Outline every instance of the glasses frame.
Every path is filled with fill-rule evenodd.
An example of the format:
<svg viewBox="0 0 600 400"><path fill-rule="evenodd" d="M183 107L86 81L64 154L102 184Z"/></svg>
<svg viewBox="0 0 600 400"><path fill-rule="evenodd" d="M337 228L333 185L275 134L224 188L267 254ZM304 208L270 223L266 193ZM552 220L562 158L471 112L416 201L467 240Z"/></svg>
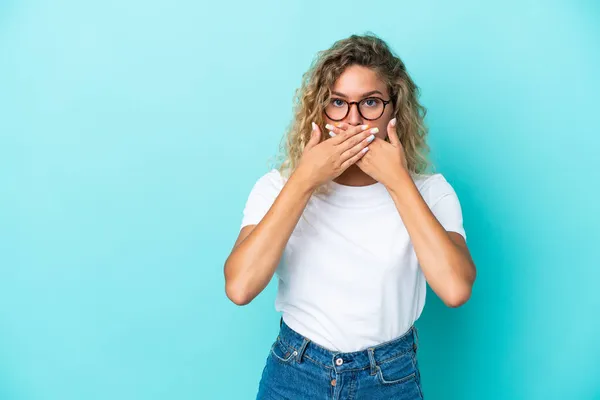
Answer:
<svg viewBox="0 0 600 400"><path fill-rule="evenodd" d="M358 112L362 118L369 121L373 121L379 119L384 114L387 104L394 101L391 99L386 101L382 98L375 96L369 96L359 101L349 102L341 98L336 97L329 100L331 101L338 100L344 101L348 106L347 111L343 118L337 119L332 118L327 114L326 107L324 112L328 118L334 121L340 121L346 118L350 112L352 105L356 104ZM381 114L376 118L371 119L364 116L360 110L359 104L368 99L377 99L383 101L383 108Z"/></svg>

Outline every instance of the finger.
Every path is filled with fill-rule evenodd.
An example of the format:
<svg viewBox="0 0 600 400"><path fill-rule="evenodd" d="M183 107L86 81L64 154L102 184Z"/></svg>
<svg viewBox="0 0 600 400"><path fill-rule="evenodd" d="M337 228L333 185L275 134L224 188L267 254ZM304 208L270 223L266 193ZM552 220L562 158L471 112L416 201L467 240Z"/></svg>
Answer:
<svg viewBox="0 0 600 400"><path fill-rule="evenodd" d="M401 144L400 143L396 129L397 118L393 118L388 122L387 129L387 135L390 143L395 146L397 147Z"/></svg>
<svg viewBox="0 0 600 400"><path fill-rule="evenodd" d="M307 150L313 147L319 143L320 141L321 136L321 132L319 127L315 122L311 122L312 128L311 135L309 141L305 146L305 150Z"/></svg>
<svg viewBox="0 0 600 400"><path fill-rule="evenodd" d="M358 134L349 136L346 140L337 146L340 152L342 153L354 147L354 146L362 141L366 140L367 144L372 142L376 138L375 134L377 134L380 130L376 127L369 129L363 131Z"/></svg>
<svg viewBox="0 0 600 400"><path fill-rule="evenodd" d="M350 127L346 130L334 126L330 124L327 124L326 127L329 131L330 136L334 137L333 142L335 144L339 144L343 142L349 138L367 129L368 129L368 125L354 126Z"/></svg>
<svg viewBox="0 0 600 400"><path fill-rule="evenodd" d="M368 129L368 124L366 124L358 126L350 126L349 124L345 123L337 123L334 125L330 124L326 124L325 127L334 134L333 136L337 135L346 131L352 131L352 129L358 129L359 131L362 130Z"/></svg>
<svg viewBox="0 0 600 400"><path fill-rule="evenodd" d="M343 130L336 126L330 124L326 124L325 126L328 131L329 136L334 137L338 134L339 134L344 131Z"/></svg>
<svg viewBox="0 0 600 400"><path fill-rule="evenodd" d="M375 138L375 134L369 134L367 130L364 135L357 135L351 139L348 140L343 144L348 147L340 154L340 160L343 162L352 157L361 151L371 143Z"/></svg>
<svg viewBox="0 0 600 400"><path fill-rule="evenodd" d="M341 164L341 169L344 170L348 168L351 165L359 161L369 149L368 145L362 149L357 153L345 161Z"/></svg>
<svg viewBox="0 0 600 400"><path fill-rule="evenodd" d="M339 122L335 124L334 125L344 130L346 130L348 129L350 125L344 122Z"/></svg>

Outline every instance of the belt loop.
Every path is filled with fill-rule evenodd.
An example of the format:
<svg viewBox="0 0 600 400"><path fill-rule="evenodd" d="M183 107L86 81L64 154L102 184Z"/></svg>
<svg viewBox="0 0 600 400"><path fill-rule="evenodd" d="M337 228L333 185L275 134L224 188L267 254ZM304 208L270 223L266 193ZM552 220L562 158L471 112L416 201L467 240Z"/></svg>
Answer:
<svg viewBox="0 0 600 400"><path fill-rule="evenodd" d="M374 354L374 349L372 348L368 348L367 350L370 363L370 375L375 375L376 373L376 364Z"/></svg>
<svg viewBox="0 0 600 400"><path fill-rule="evenodd" d="M297 357L297 362L300 363L302 362L302 358L308 344L309 344L310 340L305 337L303 337L303 342L298 352Z"/></svg>

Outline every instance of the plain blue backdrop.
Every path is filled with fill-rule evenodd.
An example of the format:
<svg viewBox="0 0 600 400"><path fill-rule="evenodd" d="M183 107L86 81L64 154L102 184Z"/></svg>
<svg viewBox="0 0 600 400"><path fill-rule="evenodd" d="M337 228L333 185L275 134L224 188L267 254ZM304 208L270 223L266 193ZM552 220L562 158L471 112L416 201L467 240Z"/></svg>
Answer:
<svg viewBox="0 0 600 400"><path fill-rule="evenodd" d="M422 91L434 163L456 189L462 204L469 245L479 271L471 302L458 309L448 309L430 290L423 317L419 320L423 387L428 399L600 399L600 212L598 206L600 191L600 5L595 1L333 1L198 2L194 1L3 1L0 5L0 400L253 399L280 316L274 311L275 279L251 304L238 308L225 297L223 265L238 233L244 203L255 180L265 172L291 116L292 96L316 52L353 33L375 32L399 54Z"/></svg>

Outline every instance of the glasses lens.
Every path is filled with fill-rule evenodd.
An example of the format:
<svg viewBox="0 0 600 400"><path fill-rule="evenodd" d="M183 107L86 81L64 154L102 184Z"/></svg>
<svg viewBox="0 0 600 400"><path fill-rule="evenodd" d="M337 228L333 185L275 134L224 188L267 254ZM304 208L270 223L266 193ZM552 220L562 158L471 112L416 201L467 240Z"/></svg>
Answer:
<svg viewBox="0 0 600 400"><path fill-rule="evenodd" d="M365 118L370 119L376 119L380 117L383 113L384 105L382 100L378 98L369 98L362 100L359 104L359 108L361 113Z"/></svg>
<svg viewBox="0 0 600 400"><path fill-rule="evenodd" d="M346 115L348 111L348 104L344 100L338 99L332 99L326 108L325 111L328 117L335 120L343 119Z"/></svg>
<svg viewBox="0 0 600 400"><path fill-rule="evenodd" d="M359 110L363 117L370 119L377 119L383 114L384 106L383 100L378 98L365 98L359 104ZM346 101L339 99L332 99L326 108L325 111L328 117L334 120L341 120L347 115L349 106Z"/></svg>

